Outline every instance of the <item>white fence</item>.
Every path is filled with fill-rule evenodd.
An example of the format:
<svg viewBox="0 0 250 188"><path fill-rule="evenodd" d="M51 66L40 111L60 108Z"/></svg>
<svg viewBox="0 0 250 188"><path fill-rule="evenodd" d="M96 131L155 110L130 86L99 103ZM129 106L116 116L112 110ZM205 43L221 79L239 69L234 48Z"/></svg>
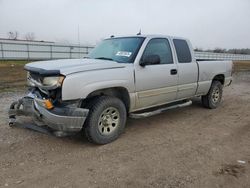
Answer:
<svg viewBox="0 0 250 188"><path fill-rule="evenodd" d="M10 41L0 41L0 60L43 60L52 59L81 58L86 56L93 47L89 46L66 45L62 45L53 43L35 42L30 42L24 41L20 42ZM201 52L195 52L195 57L198 59L202 59L225 60L250 60L250 55L234 54L221 53Z"/></svg>
<svg viewBox="0 0 250 188"><path fill-rule="evenodd" d="M219 60L250 60L250 55L236 54L220 53L204 52L195 52L195 55L196 59L206 59L210 60L208 59Z"/></svg>
<svg viewBox="0 0 250 188"><path fill-rule="evenodd" d="M24 43L17 42L19 43L9 42L1 42L0 40L0 60L39 60L54 59L81 58L87 55L89 52L93 47L87 46L66 45L62 45L53 43L49 44L43 44L43 42L39 43L32 43L28 42Z"/></svg>

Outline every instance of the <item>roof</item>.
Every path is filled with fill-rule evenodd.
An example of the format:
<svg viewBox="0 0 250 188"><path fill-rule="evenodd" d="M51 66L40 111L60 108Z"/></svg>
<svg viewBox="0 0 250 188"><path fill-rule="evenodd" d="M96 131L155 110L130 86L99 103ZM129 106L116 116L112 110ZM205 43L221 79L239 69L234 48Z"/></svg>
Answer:
<svg viewBox="0 0 250 188"><path fill-rule="evenodd" d="M110 38L116 38L131 37L136 37L151 38L164 38L162 37L167 38L174 38L178 39L176 38L180 39L184 39L186 40L185 38L181 37L172 36L159 34L151 34L145 35L147 34L144 34L140 35L134 35L120 36L115 36Z"/></svg>

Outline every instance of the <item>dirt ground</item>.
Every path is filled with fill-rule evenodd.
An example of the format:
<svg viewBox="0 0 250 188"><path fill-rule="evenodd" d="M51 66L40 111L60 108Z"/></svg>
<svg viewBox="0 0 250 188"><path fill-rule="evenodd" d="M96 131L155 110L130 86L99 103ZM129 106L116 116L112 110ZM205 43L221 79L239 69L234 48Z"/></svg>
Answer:
<svg viewBox="0 0 250 188"><path fill-rule="evenodd" d="M0 92L0 187L129 187L168 187L172 188L179 187L209 187L214 188L227 187L250 187L250 72L242 72L235 75L233 84L224 90L223 102L219 108L214 110L209 110L202 107L198 98L195 98L192 106L180 109L171 110L159 115L148 118L135 120L129 118L125 132L117 141L103 146L97 146L89 143L80 135L64 138L58 138L26 129L8 127L7 112L10 102L22 96L24 92Z"/></svg>

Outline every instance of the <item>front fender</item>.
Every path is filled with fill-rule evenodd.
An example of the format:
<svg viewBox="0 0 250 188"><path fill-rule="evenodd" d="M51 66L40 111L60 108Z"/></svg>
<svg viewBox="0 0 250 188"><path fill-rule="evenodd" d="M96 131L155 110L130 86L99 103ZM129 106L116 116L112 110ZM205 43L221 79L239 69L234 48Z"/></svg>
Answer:
<svg viewBox="0 0 250 188"><path fill-rule="evenodd" d="M135 89L133 77L133 73L132 69L126 68L122 69L117 69L98 71L93 71L75 74L69 75L67 75L63 83L62 88L62 100L66 100L83 99L85 98L91 93L98 90L116 87L121 87L126 88L129 93L134 92Z"/></svg>
<svg viewBox="0 0 250 188"><path fill-rule="evenodd" d="M105 81L92 83L85 85L83 86L85 87L80 87L77 89L76 90L72 89L73 90L69 89L65 90L62 92L62 100L71 100L76 99L85 98L91 93L98 90L110 88L117 87L123 87L127 89L127 90L130 89L126 86L128 86L128 82L124 80L114 80L110 81Z"/></svg>

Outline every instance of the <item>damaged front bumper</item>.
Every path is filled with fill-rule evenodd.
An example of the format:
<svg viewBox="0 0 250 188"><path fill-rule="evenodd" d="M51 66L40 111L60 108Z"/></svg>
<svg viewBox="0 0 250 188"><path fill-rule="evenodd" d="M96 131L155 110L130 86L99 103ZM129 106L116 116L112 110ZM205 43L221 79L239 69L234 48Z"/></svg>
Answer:
<svg viewBox="0 0 250 188"><path fill-rule="evenodd" d="M9 125L12 126L16 121L16 116L27 116L31 117L36 125L40 127L45 127L52 131L57 136L61 136L67 133L77 132L81 130L86 119L88 114L89 109L85 109L76 107L67 107L69 106L61 107L54 107L53 109L49 110L44 107L44 100L36 97L32 95L29 95L17 101L12 103L9 110Z"/></svg>

